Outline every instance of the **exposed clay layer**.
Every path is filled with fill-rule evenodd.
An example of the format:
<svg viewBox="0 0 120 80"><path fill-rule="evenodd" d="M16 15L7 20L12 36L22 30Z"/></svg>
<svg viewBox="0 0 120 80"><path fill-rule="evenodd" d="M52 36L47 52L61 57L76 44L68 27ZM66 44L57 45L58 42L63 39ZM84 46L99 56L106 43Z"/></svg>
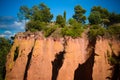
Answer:
<svg viewBox="0 0 120 80"><path fill-rule="evenodd" d="M112 65L110 65L109 57L110 56L113 55L120 56L120 41L115 39L112 40L110 39L99 38L95 41L89 41L89 39L84 35L80 38L78 38L74 39L70 37L60 38L54 38L50 37L48 38L44 38L41 33L36 33L32 34L28 33L19 33L16 37L13 45L10 52L7 57L6 70L6 80L82 80L80 79L89 80L87 79L94 80L105 80L109 78L112 78L113 74L113 70L114 70ZM16 52L18 56L16 58ZM16 51L18 48L18 52Z"/></svg>
<svg viewBox="0 0 120 80"><path fill-rule="evenodd" d="M113 39L113 40L101 38L97 39L95 47L95 55L96 53L95 58L93 70L93 80L102 80L111 79L113 74L113 69L114 71L113 65L110 64L110 59L109 61L110 56L114 55L119 56L120 56L120 52L119 54L120 50L120 41L118 40Z"/></svg>

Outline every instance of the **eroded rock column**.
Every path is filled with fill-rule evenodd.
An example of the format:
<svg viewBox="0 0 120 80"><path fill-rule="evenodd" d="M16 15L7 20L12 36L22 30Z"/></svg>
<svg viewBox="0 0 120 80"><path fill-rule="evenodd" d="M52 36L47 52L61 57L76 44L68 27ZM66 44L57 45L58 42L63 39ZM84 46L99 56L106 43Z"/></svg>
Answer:
<svg viewBox="0 0 120 80"><path fill-rule="evenodd" d="M31 51L32 47L33 49L34 43L34 39L29 39L24 38L20 39L15 39L15 41L13 45L13 47L10 52L7 59L6 68L7 71L6 76L6 80L24 80L24 76L27 63L28 59L28 56ZM14 61L15 54L14 56L16 47L18 47L19 52L17 53L18 55L17 59Z"/></svg>
<svg viewBox="0 0 120 80"><path fill-rule="evenodd" d="M101 38L96 40L95 51L95 57L93 71L93 80L106 80L111 78L112 74L112 69L111 71L112 67L109 63L108 61L108 57L107 54L111 55L111 53L110 42L109 44L110 41L106 39Z"/></svg>
<svg viewBox="0 0 120 80"><path fill-rule="evenodd" d="M75 39L70 38L66 40L65 51L66 52L64 57L64 61L62 66L59 72L57 80L74 80L74 75L75 71L77 68L79 64L83 64L88 58L87 55L88 55L86 50L87 48L88 42L85 38L81 38Z"/></svg>
<svg viewBox="0 0 120 80"><path fill-rule="evenodd" d="M63 50L63 46L62 41L60 38L58 41L53 39L54 38L38 38L36 41L35 46L34 48L32 57L29 69L28 71L27 80L52 80L52 62L55 58L55 55Z"/></svg>

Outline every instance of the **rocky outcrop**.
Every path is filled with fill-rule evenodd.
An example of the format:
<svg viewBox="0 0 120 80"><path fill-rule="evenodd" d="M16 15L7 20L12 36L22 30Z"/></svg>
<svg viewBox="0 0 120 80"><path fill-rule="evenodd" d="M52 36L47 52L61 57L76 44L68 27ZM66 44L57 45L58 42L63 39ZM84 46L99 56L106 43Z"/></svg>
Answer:
<svg viewBox="0 0 120 80"><path fill-rule="evenodd" d="M93 79L96 80L106 80L107 78L107 77L111 76L112 72L113 71L109 69L112 68L112 66L110 66L110 64L108 62L107 52L110 52L111 54L111 48L110 48L108 40L104 39L100 38L102 39L96 41L95 50L95 57L93 71ZM101 73L103 74L100 74Z"/></svg>
<svg viewBox="0 0 120 80"><path fill-rule="evenodd" d="M29 56L28 58L28 56L30 53L34 45L34 39L28 39L30 40L26 39L28 40L24 39L19 40L21 39L15 39L14 43L9 54L8 54L6 66L6 80L23 80L24 79L25 71ZM18 53L15 53L15 51L17 47L19 48L19 52ZM15 55L15 54L19 55L18 56L16 60L14 59Z"/></svg>
<svg viewBox="0 0 120 80"><path fill-rule="evenodd" d="M85 62L88 58L88 54L90 57L90 55L87 51L88 40L84 38L81 38L75 39L70 38L68 39L67 40L65 48L65 52L66 52L64 56L64 60L63 65L60 70L58 76L57 80L65 80L63 79L69 80L73 80L74 78L74 72L76 68L77 68L79 64L81 64L85 63Z"/></svg>
<svg viewBox="0 0 120 80"><path fill-rule="evenodd" d="M43 37L41 33L18 33L20 34L16 35L13 45L7 57L6 70L6 80L104 80L112 78L114 70L114 66L110 64L110 62L109 57L113 55L120 56L120 48L119 50L120 45L120 41L115 39L110 40L112 39L99 38L95 41L89 41L89 39L84 35L80 38L72 39L74 38L69 37L61 38L57 38L49 37L47 38Z"/></svg>
<svg viewBox="0 0 120 80"><path fill-rule="evenodd" d="M95 57L93 71L93 76L92 74L93 80L109 80L110 79L111 80L113 75L114 66L109 63L112 61L109 60L110 56L114 55L119 56L120 56L120 41L115 39L110 39L98 38L96 42L95 49ZM118 74L120 74L119 72Z"/></svg>
<svg viewBox="0 0 120 80"><path fill-rule="evenodd" d="M42 39L38 39L36 40L32 56L29 69L28 70L27 80L35 80L33 79L38 80L51 80L52 76L52 62L55 58L55 54L56 55L63 51L63 39L55 40L53 38L49 38L45 39L46 38Z"/></svg>

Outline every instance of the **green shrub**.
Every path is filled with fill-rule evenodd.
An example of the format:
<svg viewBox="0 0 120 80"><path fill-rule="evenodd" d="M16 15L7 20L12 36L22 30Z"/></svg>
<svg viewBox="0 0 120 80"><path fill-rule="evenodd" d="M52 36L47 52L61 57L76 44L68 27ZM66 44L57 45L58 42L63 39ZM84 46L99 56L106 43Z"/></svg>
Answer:
<svg viewBox="0 0 120 80"><path fill-rule="evenodd" d="M111 65L120 64L120 60L119 56L115 56L113 51L112 49L113 54L111 56L110 53L111 52L107 51L107 56L108 60Z"/></svg>
<svg viewBox="0 0 120 80"><path fill-rule="evenodd" d="M44 29L44 33L45 37L47 37L51 35L58 27L58 25L53 25L55 26L46 27L48 28Z"/></svg>
<svg viewBox="0 0 120 80"><path fill-rule="evenodd" d="M0 38L0 80L4 80L5 74L5 69L6 57L9 52L9 51L11 47L10 41L9 40L4 38Z"/></svg>
<svg viewBox="0 0 120 80"><path fill-rule="evenodd" d="M104 36L106 32L106 29L102 27L97 25L93 25L90 29L90 30L88 34L89 38L92 39L96 39L97 36Z"/></svg>
<svg viewBox="0 0 120 80"><path fill-rule="evenodd" d="M60 25L62 27L66 26L65 25L65 21L66 22L64 17L62 15L58 15L56 18L56 23Z"/></svg>
<svg viewBox="0 0 120 80"><path fill-rule="evenodd" d="M108 27L107 29L97 25L93 25L90 29L89 34L90 35L88 35L90 39L94 39L98 36L102 36L111 37L109 36L119 37L120 35L120 26L117 26L113 25ZM106 34L107 34L107 35L106 36Z"/></svg>
<svg viewBox="0 0 120 80"><path fill-rule="evenodd" d="M115 36L120 36L120 26L116 26L112 25L114 26L109 26L108 29L109 34Z"/></svg>
<svg viewBox="0 0 120 80"><path fill-rule="evenodd" d="M118 62L114 57L110 56L109 58L108 56L108 61L112 64L118 64Z"/></svg>
<svg viewBox="0 0 120 80"><path fill-rule="evenodd" d="M61 34L64 36L70 36L74 38L82 36L81 35L81 33L85 30L81 27L83 26L79 23L74 23L76 24L73 24L69 27L65 26L67 27L62 28Z"/></svg>
<svg viewBox="0 0 120 80"><path fill-rule="evenodd" d="M26 25L26 31L32 31L30 32L40 31L45 29L47 25L45 22L35 21L29 21Z"/></svg>

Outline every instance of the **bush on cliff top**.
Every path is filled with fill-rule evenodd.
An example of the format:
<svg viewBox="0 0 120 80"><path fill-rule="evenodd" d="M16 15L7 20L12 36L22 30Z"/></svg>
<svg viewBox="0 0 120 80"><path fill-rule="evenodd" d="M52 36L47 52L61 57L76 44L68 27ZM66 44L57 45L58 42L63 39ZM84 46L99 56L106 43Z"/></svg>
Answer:
<svg viewBox="0 0 120 80"><path fill-rule="evenodd" d="M116 36L120 36L120 25L113 25L109 27L108 26L108 31L110 35Z"/></svg>
<svg viewBox="0 0 120 80"><path fill-rule="evenodd" d="M74 38L79 37L81 37L81 35L84 30L81 24L75 21L76 22L71 22L71 25L70 26L66 26L63 28L62 29L61 34L64 36L70 36Z"/></svg>
<svg viewBox="0 0 120 80"><path fill-rule="evenodd" d="M94 39L98 36L104 36L107 30L104 28L98 25L93 25L90 29L88 35L90 39Z"/></svg>
<svg viewBox="0 0 120 80"><path fill-rule="evenodd" d="M44 36L47 37L51 35L58 27L58 25L53 25L55 26L46 27L46 29L44 29Z"/></svg>
<svg viewBox="0 0 120 80"><path fill-rule="evenodd" d="M76 5L74 8L75 15L74 13L73 18L69 19L68 22L70 24L66 24L66 13L65 11L63 15L59 15L56 17L56 21L52 22L54 26L59 25L61 26L59 27L47 27L51 25L51 21L53 17L53 14L51 14L50 9L48 6L43 3L38 4L40 5L35 5L31 8L29 8L26 6L21 6L19 11L18 16L20 20L28 20L27 24L26 25L26 31L32 31L30 32L40 31L44 32L45 37L47 37L51 35L55 30L59 28L61 33L60 35L66 36L70 36L75 38L76 37L80 37L82 32L83 32L83 28L81 24L83 24L84 27L85 25L86 16L84 16L86 10L79 5ZM118 35L119 37L120 31L120 26L110 26L110 27L108 26L116 23L120 23L120 15L118 14L111 13L106 9L99 6L93 6L95 7L91 8L91 13L88 18L89 22L89 24L92 24L92 27L90 28L89 35L90 38L96 38L98 36L104 36L106 32L107 33L111 35ZM105 27L109 27L108 29L104 28L98 25L103 25Z"/></svg>
<svg viewBox="0 0 120 80"><path fill-rule="evenodd" d="M117 38L120 38L120 26L118 24L117 26L115 25L110 26L107 28L102 27L98 25L92 25L89 31L88 35L90 39L94 39L98 36L102 36L111 37L113 36Z"/></svg>
<svg viewBox="0 0 120 80"><path fill-rule="evenodd" d="M31 21L33 20L29 21L26 25L26 31L37 32L35 31L40 31L45 29L47 25L45 22L35 21Z"/></svg>

